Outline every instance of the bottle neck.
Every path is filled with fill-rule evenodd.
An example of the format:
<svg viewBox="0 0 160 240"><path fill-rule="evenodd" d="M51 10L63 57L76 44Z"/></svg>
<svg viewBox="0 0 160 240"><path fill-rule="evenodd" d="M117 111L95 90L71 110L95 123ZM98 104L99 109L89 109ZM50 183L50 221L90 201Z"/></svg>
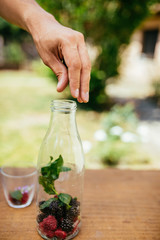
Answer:
<svg viewBox="0 0 160 240"><path fill-rule="evenodd" d="M58 133L65 132L70 132L68 133L74 132L72 133L77 132L77 128L75 115L75 111L67 112L52 111L51 113L50 126L49 128L55 132L60 132Z"/></svg>
<svg viewBox="0 0 160 240"><path fill-rule="evenodd" d="M75 101L69 100L53 100L51 104L51 114L50 125L49 130L53 131L57 134L64 132L68 134L68 133L70 134L77 133L77 129L75 116L76 108L77 106Z"/></svg>

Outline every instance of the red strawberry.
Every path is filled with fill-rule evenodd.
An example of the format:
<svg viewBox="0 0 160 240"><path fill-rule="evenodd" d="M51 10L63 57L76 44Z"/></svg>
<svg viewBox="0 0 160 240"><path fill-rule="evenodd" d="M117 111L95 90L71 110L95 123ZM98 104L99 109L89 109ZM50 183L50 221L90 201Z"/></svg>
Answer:
<svg viewBox="0 0 160 240"><path fill-rule="evenodd" d="M24 192L22 197L21 202L23 204L27 203L29 196L27 192Z"/></svg>
<svg viewBox="0 0 160 240"><path fill-rule="evenodd" d="M60 238L65 239L67 237L67 233L59 229L58 228L55 232L55 236Z"/></svg>

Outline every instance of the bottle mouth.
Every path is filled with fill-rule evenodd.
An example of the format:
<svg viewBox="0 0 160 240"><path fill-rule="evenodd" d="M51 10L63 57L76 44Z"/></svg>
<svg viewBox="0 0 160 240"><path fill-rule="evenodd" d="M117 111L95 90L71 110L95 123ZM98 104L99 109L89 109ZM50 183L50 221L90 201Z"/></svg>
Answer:
<svg viewBox="0 0 160 240"><path fill-rule="evenodd" d="M77 105L75 101L71 100L67 100L63 99L65 100L52 100L51 103L51 111L56 111L60 112L67 113L74 111L76 111L77 107Z"/></svg>

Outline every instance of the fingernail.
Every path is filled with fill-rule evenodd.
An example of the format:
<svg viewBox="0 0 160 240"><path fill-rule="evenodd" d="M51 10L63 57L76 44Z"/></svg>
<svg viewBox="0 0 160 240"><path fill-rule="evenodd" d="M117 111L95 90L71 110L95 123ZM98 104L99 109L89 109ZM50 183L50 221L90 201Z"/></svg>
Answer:
<svg viewBox="0 0 160 240"><path fill-rule="evenodd" d="M78 98L78 102L80 103L84 103L83 102L81 98Z"/></svg>
<svg viewBox="0 0 160 240"><path fill-rule="evenodd" d="M74 94L75 98L78 98L79 94L79 89L76 89Z"/></svg>
<svg viewBox="0 0 160 240"><path fill-rule="evenodd" d="M87 93L84 93L84 98L83 98L85 102L88 102L89 100L89 92L85 92Z"/></svg>

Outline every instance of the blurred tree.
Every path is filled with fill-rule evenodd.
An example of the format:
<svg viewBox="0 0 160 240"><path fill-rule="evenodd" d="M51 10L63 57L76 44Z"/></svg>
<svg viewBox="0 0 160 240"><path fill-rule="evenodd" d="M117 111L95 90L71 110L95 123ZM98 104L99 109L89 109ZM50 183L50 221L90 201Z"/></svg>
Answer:
<svg viewBox="0 0 160 240"><path fill-rule="evenodd" d="M107 97L104 92L106 79L118 75L118 67L120 63L119 51L129 43L131 35L143 20L150 15L150 6L155 3L160 2L157 0L133 0L100 0L96 1L88 0L61 0L57 1L45 0L38 0L42 7L53 14L56 18L59 21L66 26L72 27L77 30L83 32L89 43L99 48L99 53L93 67L91 77L92 78L90 90L90 101L87 105L92 108L98 108L107 102Z"/></svg>
<svg viewBox="0 0 160 240"><path fill-rule="evenodd" d="M52 0L37 0L37 2L41 4L43 8L52 13L56 18L59 21L66 26L71 27L81 32L85 35L87 41L90 45L97 46L98 51L98 55L93 65L91 76L92 79L90 87L90 100L87 106L93 109L98 109L109 101L105 93L105 87L106 79L118 75L118 67L120 63L120 59L119 52L129 43L131 35L133 32L146 17L150 15L150 6L155 3L159 2L159 0L117 0L99 0L95 1L89 0L60 0L56 1ZM8 23L4 20L0 18L0 35L3 36L5 44L11 41L16 42L20 42L22 46L25 39L31 42L31 38L28 38L28 33ZM34 51L30 51L29 53L31 56Z"/></svg>
<svg viewBox="0 0 160 240"><path fill-rule="evenodd" d="M3 60L0 64L0 68L19 68L27 58L30 59L34 58L38 56L37 51L36 51L31 37L28 32L14 25L9 23L3 19L1 17L0 19L0 36L2 36L4 46L1 52L3 52L2 57L3 55Z"/></svg>
<svg viewBox="0 0 160 240"><path fill-rule="evenodd" d="M0 35L2 35L5 43L11 42L12 41L17 42L15 41L22 42L25 37L28 36L28 33L22 29L21 29L18 27L9 23L3 19L1 17L0 22Z"/></svg>

